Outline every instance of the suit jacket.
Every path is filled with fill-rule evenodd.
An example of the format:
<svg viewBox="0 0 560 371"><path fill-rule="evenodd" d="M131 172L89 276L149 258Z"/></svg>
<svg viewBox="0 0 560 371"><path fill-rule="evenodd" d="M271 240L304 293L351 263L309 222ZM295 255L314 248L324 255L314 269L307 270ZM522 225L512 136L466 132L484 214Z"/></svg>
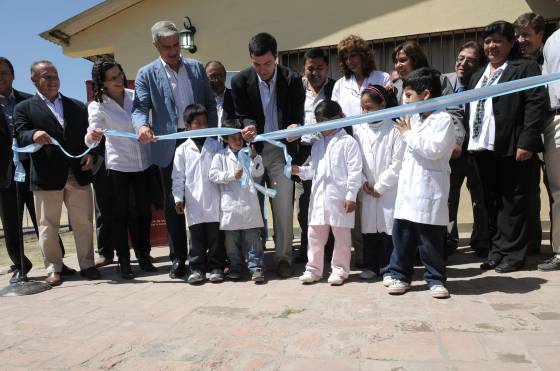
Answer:
<svg viewBox="0 0 560 371"><path fill-rule="evenodd" d="M541 134L546 115L549 99L544 87L538 87L519 92L492 98L493 110L495 121L495 134L494 153L499 156L515 156L516 150L520 148L534 152L540 152L543 148ZM540 75L541 71L539 66L535 61L527 59L520 59L516 60L510 60L498 83L502 83L527 77ZM468 85L468 89L473 89L484 73L484 67L473 74ZM466 113L464 123L466 132L470 134L469 123L470 114L476 114L470 111L470 103L465 106ZM471 135L466 135L467 142Z"/></svg>
<svg viewBox="0 0 560 371"><path fill-rule="evenodd" d="M253 68L249 67L234 76L231 83L233 100L236 114L243 124L243 126L255 125L259 134L264 133L265 117L262 106L258 82L258 77ZM297 73L286 67L277 65L276 90L279 129L284 129L291 124L297 123L300 124L304 122L304 114L305 94L301 78ZM298 142L287 143L289 153L293 156L297 153ZM262 149L262 143L256 143L256 148L258 152Z"/></svg>
<svg viewBox="0 0 560 371"><path fill-rule="evenodd" d="M65 124L63 129L49 108L38 94L31 98L18 103L14 110L14 120L18 144L23 147L33 143L33 136L36 131L43 130L58 141L70 154L80 154L87 149L84 140L88 126L88 117L87 110L84 104L76 100L61 95ZM71 169L79 185L86 185L92 182L91 171L81 171L80 159L72 159L66 156L57 146L47 145L31 155L30 180L30 190L61 190L65 186L68 176L69 169Z"/></svg>
<svg viewBox="0 0 560 371"><path fill-rule="evenodd" d="M11 171L12 167L10 165L12 161L13 155L11 147L12 138L2 107L0 107L0 188L8 188L10 185L12 177Z"/></svg>
<svg viewBox="0 0 560 371"><path fill-rule="evenodd" d="M33 95L23 92L13 89L14 94L16 101L16 103L18 103L24 100L26 100L32 97Z"/></svg>
<svg viewBox="0 0 560 371"><path fill-rule="evenodd" d="M236 119L237 117L234 106L232 94L231 89L227 88L226 87L224 94L223 108L222 121L229 119Z"/></svg>
<svg viewBox="0 0 560 371"><path fill-rule="evenodd" d="M171 87L164 67L159 57L151 63L143 67L138 71L135 83L135 96L132 113L133 126L137 132L144 125L150 125L155 135L177 133L178 113L182 116L182 112L176 113L175 103ZM209 127L217 127L217 116L215 99L203 65L197 60L183 58L183 62L190 80L194 97L194 102L204 105L208 112L208 121ZM151 155L152 163L162 167L167 167L172 161L175 151L175 141L167 141L151 142Z"/></svg>

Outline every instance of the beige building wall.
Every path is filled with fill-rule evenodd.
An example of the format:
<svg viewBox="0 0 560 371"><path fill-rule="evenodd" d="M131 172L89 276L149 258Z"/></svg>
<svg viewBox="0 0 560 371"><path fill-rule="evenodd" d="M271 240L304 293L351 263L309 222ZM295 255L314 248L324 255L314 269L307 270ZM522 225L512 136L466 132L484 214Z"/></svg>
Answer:
<svg viewBox="0 0 560 371"><path fill-rule="evenodd" d="M335 44L348 34L355 33L367 39L376 39L477 27L483 26L497 19L512 21L521 13L532 11L542 14L547 18L560 18L560 4L552 0L471 0L467 1L435 0L328 0L316 1L294 0L274 1L252 0L145 0L72 36L69 45L63 47L64 54L73 57L84 57L106 53L113 53L131 79L139 68L152 60L158 55L151 43L150 27L157 21L167 19L182 27L183 16L188 15L197 29L195 40L198 50L193 57L204 62L214 58L223 61L228 70L240 70L248 65L247 42L253 34L264 31L272 33L277 38L280 51Z"/></svg>

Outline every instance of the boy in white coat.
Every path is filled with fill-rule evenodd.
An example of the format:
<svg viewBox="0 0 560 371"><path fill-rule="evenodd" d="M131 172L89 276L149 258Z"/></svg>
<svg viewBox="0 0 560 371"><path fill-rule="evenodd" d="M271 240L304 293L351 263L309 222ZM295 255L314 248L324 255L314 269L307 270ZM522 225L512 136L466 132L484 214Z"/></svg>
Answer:
<svg viewBox="0 0 560 371"><path fill-rule="evenodd" d="M331 263L332 272L327 281L333 285L341 285L349 274L351 251L351 230L354 226L356 198L361 185L362 161L358 144L354 138L346 133L344 129L335 129L321 132L321 138L313 144L311 152L311 160L308 166L292 166L292 173L297 175L303 180L312 179L311 199L309 209L308 234L308 261L305 272L299 279L304 283L310 283L320 280L323 274L324 247L328 239L330 229L332 229L335 239L333 255ZM316 106L315 113L318 122L343 117L342 109L335 101L323 101Z"/></svg>
<svg viewBox="0 0 560 371"><path fill-rule="evenodd" d="M264 255L261 236L261 231L264 226L256 188L250 182L242 188L241 180L243 173L243 169L239 160L239 152L243 147L244 142L240 132L223 138L227 146L213 157L209 175L210 180L220 186L220 230L224 231L226 252L229 260L229 278L235 280L240 278L244 260L247 260L247 266L252 275L252 280L256 283L264 283ZM261 156L253 151L250 166L252 179L263 177L264 169ZM227 120L222 123L223 128L243 129L241 123L237 120Z"/></svg>
<svg viewBox="0 0 560 371"><path fill-rule="evenodd" d="M359 197L361 204L361 227L363 239L363 257L365 268L360 275L361 279L370 279L383 273L388 264L393 249L392 234L393 220L399 174L405 146L400 133L392 119L369 123L365 125L361 125L355 136L360 146L362 157L364 182ZM367 113L397 106L398 102L393 90L389 91L380 85L370 85L363 90L361 98L362 113Z"/></svg>
<svg viewBox="0 0 560 371"><path fill-rule="evenodd" d="M398 128L407 147L403 159L399 178L393 226L393 238L394 248L384 282L390 294L403 294L409 289L417 250L426 269L424 276L433 297L438 298L446 298L450 294L444 285L446 278L444 255L446 232L449 216L447 203L450 185L450 172L449 161L455 141L454 131L450 115L446 111L423 112L411 123L410 119L398 119ZM409 104L441 96L441 86L438 72L428 68L420 68L410 73L403 82L404 94Z"/></svg>
<svg viewBox="0 0 560 371"><path fill-rule="evenodd" d="M176 213L181 214L186 213L191 242L188 254L189 264L191 272L188 278L189 283L194 284L204 281L206 273L210 273L208 278L212 282L219 282L223 280L223 271L225 267L225 250L219 238L220 204L220 192L218 186L209 180L209 171L213 157L223 146L214 138L207 138L190 138L177 147L173 163L172 180L172 192L176 206ZM205 107L199 104L192 104L185 109L184 116L185 125L188 130L196 130L208 128L207 120L208 116Z"/></svg>

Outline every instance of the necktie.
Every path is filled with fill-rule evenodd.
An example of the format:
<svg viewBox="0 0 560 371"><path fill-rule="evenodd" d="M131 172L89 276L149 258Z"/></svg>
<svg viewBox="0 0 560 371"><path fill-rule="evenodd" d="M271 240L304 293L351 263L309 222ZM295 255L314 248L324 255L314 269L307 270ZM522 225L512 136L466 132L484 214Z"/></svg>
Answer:
<svg viewBox="0 0 560 371"><path fill-rule="evenodd" d="M484 116L484 108L486 99L482 99L484 100L479 100L476 107L475 118L473 126L473 132L472 137L477 138L479 137L482 124ZM498 69L488 80L488 76L484 76L482 83L479 87L491 86L501 75L504 69Z"/></svg>

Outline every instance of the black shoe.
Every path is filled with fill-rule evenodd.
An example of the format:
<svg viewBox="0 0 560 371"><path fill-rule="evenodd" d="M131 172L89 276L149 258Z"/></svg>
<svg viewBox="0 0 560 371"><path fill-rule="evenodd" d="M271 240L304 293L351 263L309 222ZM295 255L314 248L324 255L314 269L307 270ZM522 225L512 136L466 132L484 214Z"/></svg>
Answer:
<svg viewBox="0 0 560 371"><path fill-rule="evenodd" d="M304 250L303 251L301 247L294 259L294 263L300 264L301 263L307 263L308 261L307 253L306 249Z"/></svg>
<svg viewBox="0 0 560 371"><path fill-rule="evenodd" d="M96 280L101 278L101 276L98 270L94 267L91 267L84 270L80 271L80 275L85 278L89 280Z"/></svg>
<svg viewBox="0 0 560 371"><path fill-rule="evenodd" d="M118 270L122 278L127 280L132 279L135 277L130 264L130 258L128 257L119 257L118 260Z"/></svg>
<svg viewBox="0 0 560 371"><path fill-rule="evenodd" d="M17 268L15 268L12 272L14 273L10 279L10 284L14 284L21 281L23 277L23 273Z"/></svg>
<svg viewBox="0 0 560 371"><path fill-rule="evenodd" d="M152 263L151 259L149 255L144 256L138 257L138 263L141 269L142 270L146 272L157 272L158 268L152 264Z"/></svg>
<svg viewBox="0 0 560 371"><path fill-rule="evenodd" d="M523 262L513 263L506 262L502 262L502 263L495 267L495 272L500 273L508 273L520 270L522 268L524 264Z"/></svg>
<svg viewBox="0 0 560 371"><path fill-rule="evenodd" d="M495 260L492 260L490 259L480 265L480 269L485 270L490 270L495 268L498 266L499 262Z"/></svg>
<svg viewBox="0 0 560 371"><path fill-rule="evenodd" d="M185 276L187 271L186 268L185 263L178 260L175 260L173 263L169 273L169 277L173 279L177 278L181 278Z"/></svg>
<svg viewBox="0 0 560 371"><path fill-rule="evenodd" d="M276 269L277 275L281 278L289 278L292 274L292 268L290 264L287 261L283 260L278 263L277 270Z"/></svg>
<svg viewBox="0 0 560 371"><path fill-rule="evenodd" d="M69 267L63 264L62 271L61 269L60 275L63 276L71 276L76 274L77 272L76 270Z"/></svg>

